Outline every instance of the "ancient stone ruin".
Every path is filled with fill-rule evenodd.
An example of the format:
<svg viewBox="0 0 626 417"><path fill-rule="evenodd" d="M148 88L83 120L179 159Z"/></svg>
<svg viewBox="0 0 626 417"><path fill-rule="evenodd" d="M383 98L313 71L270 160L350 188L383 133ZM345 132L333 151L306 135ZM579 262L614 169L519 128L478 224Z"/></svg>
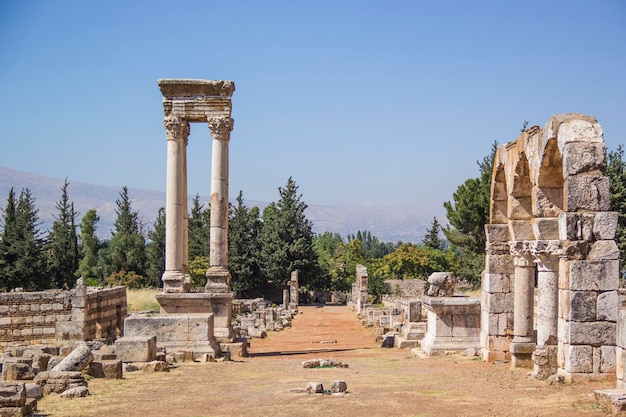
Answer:
<svg viewBox="0 0 626 417"><path fill-rule="evenodd" d="M490 362L510 359L513 367L532 367L535 376L542 378L557 374L566 379L615 376L619 273L619 252L614 240L618 214L610 211L609 179L604 175L606 164L603 130L595 118L579 114L570 113L551 117L543 128L533 127L525 131L514 141L500 147L495 156L491 193L490 223L485 226L487 238L485 267L482 278L481 342L483 359Z"/></svg>

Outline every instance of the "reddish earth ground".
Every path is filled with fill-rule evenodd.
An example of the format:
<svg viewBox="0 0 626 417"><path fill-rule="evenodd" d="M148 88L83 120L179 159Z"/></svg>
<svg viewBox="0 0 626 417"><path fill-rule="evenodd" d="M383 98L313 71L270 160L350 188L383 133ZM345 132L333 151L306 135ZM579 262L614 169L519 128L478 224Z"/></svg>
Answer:
<svg viewBox="0 0 626 417"><path fill-rule="evenodd" d="M108 416L112 417L183 416L408 416L418 417L469 416L606 416L594 401L593 390L614 387L613 381L551 385L528 376L526 370L511 370L508 364L487 364L482 361L460 355L425 358L412 357L408 350L384 349L374 342L373 330L362 327L354 313L344 306L304 306L293 322L293 327L280 332L270 332L268 339L252 339L250 358L236 358L230 362L208 363L182 363L168 373L126 373L123 380L89 380L90 397L70 400L53 395L45 397L39 404L38 416ZM334 380L346 380L349 392L344 395L310 395L298 392L310 382L322 382L327 389ZM303 369L300 361L311 358L330 358L349 364L347 368Z"/></svg>

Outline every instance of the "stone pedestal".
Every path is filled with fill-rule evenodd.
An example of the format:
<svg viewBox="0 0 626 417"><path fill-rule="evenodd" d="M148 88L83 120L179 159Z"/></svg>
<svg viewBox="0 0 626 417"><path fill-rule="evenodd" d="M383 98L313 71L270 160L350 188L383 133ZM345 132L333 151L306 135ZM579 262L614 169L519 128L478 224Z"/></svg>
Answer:
<svg viewBox="0 0 626 417"><path fill-rule="evenodd" d="M422 302L428 313L428 322L426 335L421 343L422 350L429 355L435 355L450 351L462 351L468 348L480 348L480 300L466 297L422 297Z"/></svg>
<svg viewBox="0 0 626 417"><path fill-rule="evenodd" d="M156 298L161 306L161 313L166 315L208 313L213 314L213 326L215 339L220 342L233 342L234 333L231 322L232 318L232 301L234 298L234 293L162 293L156 294Z"/></svg>

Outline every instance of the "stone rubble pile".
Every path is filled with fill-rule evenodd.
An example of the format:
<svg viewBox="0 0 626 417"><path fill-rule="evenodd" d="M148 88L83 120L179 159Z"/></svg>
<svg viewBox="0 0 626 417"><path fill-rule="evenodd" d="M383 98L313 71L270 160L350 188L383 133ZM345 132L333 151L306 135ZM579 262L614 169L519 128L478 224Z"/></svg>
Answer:
<svg viewBox="0 0 626 417"><path fill-rule="evenodd" d="M294 308L286 308L283 306L272 306L271 302L261 299L255 299L253 300L242 300L237 310L235 331L240 337L251 338L266 338L268 331L281 331L287 327L291 327L292 320L298 312L297 306L291 305Z"/></svg>

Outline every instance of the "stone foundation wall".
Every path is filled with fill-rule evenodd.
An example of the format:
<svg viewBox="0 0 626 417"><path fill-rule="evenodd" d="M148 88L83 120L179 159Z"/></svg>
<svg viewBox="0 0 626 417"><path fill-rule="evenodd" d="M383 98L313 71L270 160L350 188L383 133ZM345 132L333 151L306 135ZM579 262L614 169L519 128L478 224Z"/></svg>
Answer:
<svg viewBox="0 0 626 417"><path fill-rule="evenodd" d="M123 333L123 321L127 314L126 287L119 287L108 289L88 289L84 286L79 286L75 289L68 291L20 292L0 294L0 352L9 346L18 346L38 344L54 345L61 341L91 340L98 338L114 338Z"/></svg>
<svg viewBox="0 0 626 417"><path fill-rule="evenodd" d="M388 293L391 296L397 297L414 298L418 298L424 295L427 285L426 281L419 279L409 279L407 280L385 280L384 283L386 285Z"/></svg>

